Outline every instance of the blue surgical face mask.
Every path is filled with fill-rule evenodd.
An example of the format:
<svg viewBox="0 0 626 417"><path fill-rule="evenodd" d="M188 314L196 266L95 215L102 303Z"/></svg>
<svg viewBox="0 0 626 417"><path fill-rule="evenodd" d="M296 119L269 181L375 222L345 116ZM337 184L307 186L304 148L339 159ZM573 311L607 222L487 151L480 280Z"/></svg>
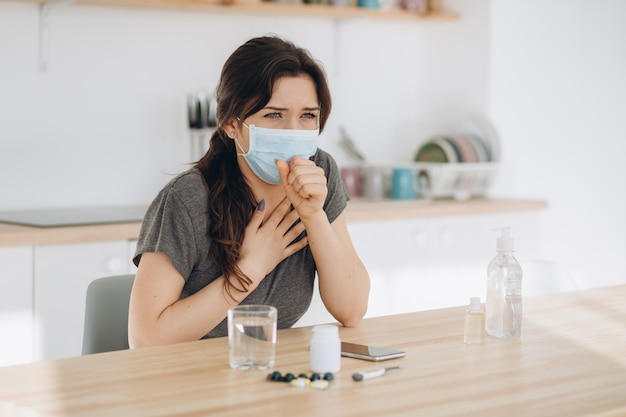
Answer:
<svg viewBox="0 0 626 417"><path fill-rule="evenodd" d="M289 163L294 156L299 156L308 159L317 151L317 138L319 134L319 129L311 130L278 129L262 128L251 125L244 124L249 130L249 149L246 154L236 138L235 141L241 151L238 155L242 155L255 175L264 181L271 184L281 184L281 178L275 160L284 160Z"/></svg>

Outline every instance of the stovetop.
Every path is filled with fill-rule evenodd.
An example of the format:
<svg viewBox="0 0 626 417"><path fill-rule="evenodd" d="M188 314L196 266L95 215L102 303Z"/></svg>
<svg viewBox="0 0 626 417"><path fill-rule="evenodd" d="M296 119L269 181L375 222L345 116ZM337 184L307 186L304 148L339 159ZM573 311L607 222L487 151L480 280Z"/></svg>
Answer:
<svg viewBox="0 0 626 417"><path fill-rule="evenodd" d="M87 225L137 222L142 221L147 208L146 206L111 206L107 207L85 207L69 208L26 210L6 211L0 212L0 223L7 223L25 226L38 227L53 227Z"/></svg>

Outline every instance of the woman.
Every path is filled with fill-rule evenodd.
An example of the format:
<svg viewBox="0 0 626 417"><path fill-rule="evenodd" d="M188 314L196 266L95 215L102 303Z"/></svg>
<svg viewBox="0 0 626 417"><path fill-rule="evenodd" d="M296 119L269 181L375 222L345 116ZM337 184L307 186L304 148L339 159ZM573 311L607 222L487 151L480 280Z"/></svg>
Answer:
<svg viewBox="0 0 626 417"><path fill-rule="evenodd" d="M324 72L305 50L277 37L267 36L250 40L236 50L225 63L217 91L217 115L219 124L205 156L191 169L175 177L156 197L145 215L134 261L138 268L131 296L129 315L129 344L133 347L172 343L227 335L226 317L228 309L238 304L269 304L278 307L278 328L291 327L306 311L310 303L317 270L321 298L329 312L345 326L355 326L366 313L369 290L369 277L351 242L343 213L347 199L334 159L316 146L316 138L326 123L331 109L331 99Z"/></svg>

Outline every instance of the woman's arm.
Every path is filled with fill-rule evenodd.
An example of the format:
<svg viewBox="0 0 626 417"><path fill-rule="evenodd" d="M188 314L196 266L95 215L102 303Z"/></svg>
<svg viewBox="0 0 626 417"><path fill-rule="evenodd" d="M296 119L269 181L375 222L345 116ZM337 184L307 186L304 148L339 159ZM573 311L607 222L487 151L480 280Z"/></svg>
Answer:
<svg viewBox="0 0 626 417"><path fill-rule="evenodd" d="M322 216L303 220L309 239L309 246L315 259L318 274L320 295L328 311L340 322L345 326L350 327L357 325L366 313L370 286L369 276L354 248L347 229L345 218L343 213L330 225L324 212Z"/></svg>
<svg viewBox="0 0 626 417"><path fill-rule="evenodd" d="M173 343L200 339L226 317L228 308L238 303L224 294L224 276L219 277L204 288L187 298L179 299L185 280L165 254L156 252L142 254L131 294L129 313L129 344L132 348ZM233 292L234 296L242 299L247 294Z"/></svg>
<svg viewBox="0 0 626 417"><path fill-rule="evenodd" d="M290 209L290 202L286 200L277 206L264 223L264 205L260 205L246 228L237 267L253 281L246 291L231 290L232 297L225 291L225 277L221 276L191 296L180 299L185 280L166 254L155 252L147 252L142 254L131 294L129 312L129 344L131 348L195 340L200 339L220 323L226 316L229 308L238 304L284 259L305 247L308 242L306 238L293 242L304 230L304 225L300 223L294 224L298 218L297 212Z"/></svg>
<svg viewBox="0 0 626 417"><path fill-rule="evenodd" d="M300 216L307 232L310 247L316 263L319 281L320 294L328 311L345 326L354 326L362 319L367 310L370 283L368 274L354 248L348 232L343 213L338 216L331 225L323 208L328 191L326 179L323 169L315 165L313 161L295 156L288 165L285 161L276 161L287 196Z"/></svg>

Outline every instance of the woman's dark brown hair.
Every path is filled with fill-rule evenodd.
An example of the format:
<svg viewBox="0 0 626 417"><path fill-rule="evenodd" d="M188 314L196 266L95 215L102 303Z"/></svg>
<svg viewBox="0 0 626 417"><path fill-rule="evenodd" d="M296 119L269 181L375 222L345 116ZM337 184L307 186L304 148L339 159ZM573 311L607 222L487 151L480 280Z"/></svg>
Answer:
<svg viewBox="0 0 626 417"><path fill-rule="evenodd" d="M216 91L218 128L210 139L209 151L195 164L203 175L208 191L208 203L210 219L208 234L213 241L209 255L220 268L226 279L226 292L232 296L232 290L246 291L252 282L237 266L245 229L258 203L239 169L234 141L227 136L221 125L237 117L242 120L259 111L269 102L276 81L285 76L309 75L315 84L320 107L319 116L320 132L324 127L331 110L331 98L324 71L305 49L297 47L292 43L275 36L266 36L251 39L241 46L230 56L223 67L219 84Z"/></svg>

